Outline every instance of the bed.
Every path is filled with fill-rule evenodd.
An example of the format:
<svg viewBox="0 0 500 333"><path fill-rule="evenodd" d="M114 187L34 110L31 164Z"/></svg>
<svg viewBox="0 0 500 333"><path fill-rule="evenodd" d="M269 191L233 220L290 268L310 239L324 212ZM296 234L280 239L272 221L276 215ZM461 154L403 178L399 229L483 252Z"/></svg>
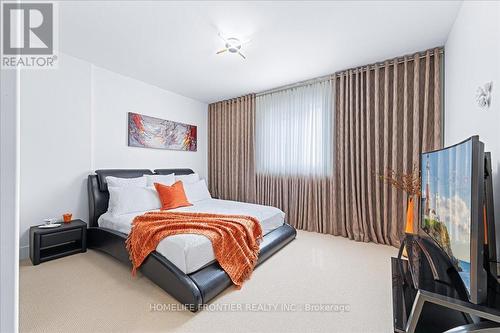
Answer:
<svg viewBox="0 0 500 333"><path fill-rule="evenodd" d="M168 237L161 241L156 250L150 254L140 267L140 272L193 312L198 311L202 305L207 303L232 284L229 277L215 260L210 240L204 236L183 234ZM123 178L133 178L148 174L167 174L186 175L194 172L190 169L158 169L153 171L146 169L109 169L105 170L97 170L95 175L88 175L89 214L88 247L108 254L126 264L131 265L128 252L125 246L125 242L133 218L143 212L113 216L107 213L109 194L107 187L106 177L111 176ZM225 214L244 214L251 215L257 218L261 224L264 236L260 246L260 252L257 266L266 260L290 242L296 237L296 230L285 222L285 215L278 208L214 199L207 199L192 206L175 209L179 211L202 211Z"/></svg>

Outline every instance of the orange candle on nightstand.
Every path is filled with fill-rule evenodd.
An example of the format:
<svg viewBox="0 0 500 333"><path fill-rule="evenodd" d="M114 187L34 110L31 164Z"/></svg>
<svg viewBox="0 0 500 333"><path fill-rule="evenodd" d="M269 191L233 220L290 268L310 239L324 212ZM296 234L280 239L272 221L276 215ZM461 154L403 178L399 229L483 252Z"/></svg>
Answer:
<svg viewBox="0 0 500 333"><path fill-rule="evenodd" d="M63 220L66 224L67 223L71 222L72 218L72 214L70 213L65 213L67 214L63 214Z"/></svg>

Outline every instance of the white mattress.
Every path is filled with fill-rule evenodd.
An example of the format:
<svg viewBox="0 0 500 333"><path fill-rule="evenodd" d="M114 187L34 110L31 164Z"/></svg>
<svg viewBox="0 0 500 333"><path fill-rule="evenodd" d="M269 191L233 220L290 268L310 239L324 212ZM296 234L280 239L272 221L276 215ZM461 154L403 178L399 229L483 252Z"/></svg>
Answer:
<svg viewBox="0 0 500 333"><path fill-rule="evenodd" d="M190 234L181 234L167 237L158 244L156 250L186 274L194 272L208 264L212 263L215 259L211 241L206 237L202 235ZM174 209L169 211L196 212L226 214L235 214L251 216L256 218L260 222L262 229L264 235L284 224L285 213L279 209L274 207L239 202L214 199L207 199L195 203L191 206ZM99 217L98 222L99 226L115 230L127 234L130 232L133 218L146 212L137 212L120 215L114 215L107 212Z"/></svg>

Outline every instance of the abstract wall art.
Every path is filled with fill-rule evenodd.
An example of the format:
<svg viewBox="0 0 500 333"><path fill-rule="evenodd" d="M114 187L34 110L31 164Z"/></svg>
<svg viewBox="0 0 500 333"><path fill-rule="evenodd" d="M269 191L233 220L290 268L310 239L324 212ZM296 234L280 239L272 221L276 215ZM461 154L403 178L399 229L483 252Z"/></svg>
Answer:
<svg viewBox="0 0 500 333"><path fill-rule="evenodd" d="M128 115L128 145L132 147L154 148L161 149L191 151L197 151L197 126L157 118L129 112Z"/></svg>

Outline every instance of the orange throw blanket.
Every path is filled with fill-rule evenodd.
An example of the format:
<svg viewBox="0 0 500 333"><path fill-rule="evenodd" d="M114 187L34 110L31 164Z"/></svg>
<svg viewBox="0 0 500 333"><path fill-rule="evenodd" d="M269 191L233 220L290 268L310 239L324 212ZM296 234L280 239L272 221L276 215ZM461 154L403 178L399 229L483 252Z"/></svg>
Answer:
<svg viewBox="0 0 500 333"><path fill-rule="evenodd" d="M216 259L235 285L239 287L249 278L257 262L259 251L259 244L262 237L262 229L257 219L248 216L199 213L171 212L149 212L134 218L131 231L126 241L126 245L132 262L132 275L151 252L155 250L159 242L166 237L179 234L196 234L203 235L211 240Z"/></svg>

